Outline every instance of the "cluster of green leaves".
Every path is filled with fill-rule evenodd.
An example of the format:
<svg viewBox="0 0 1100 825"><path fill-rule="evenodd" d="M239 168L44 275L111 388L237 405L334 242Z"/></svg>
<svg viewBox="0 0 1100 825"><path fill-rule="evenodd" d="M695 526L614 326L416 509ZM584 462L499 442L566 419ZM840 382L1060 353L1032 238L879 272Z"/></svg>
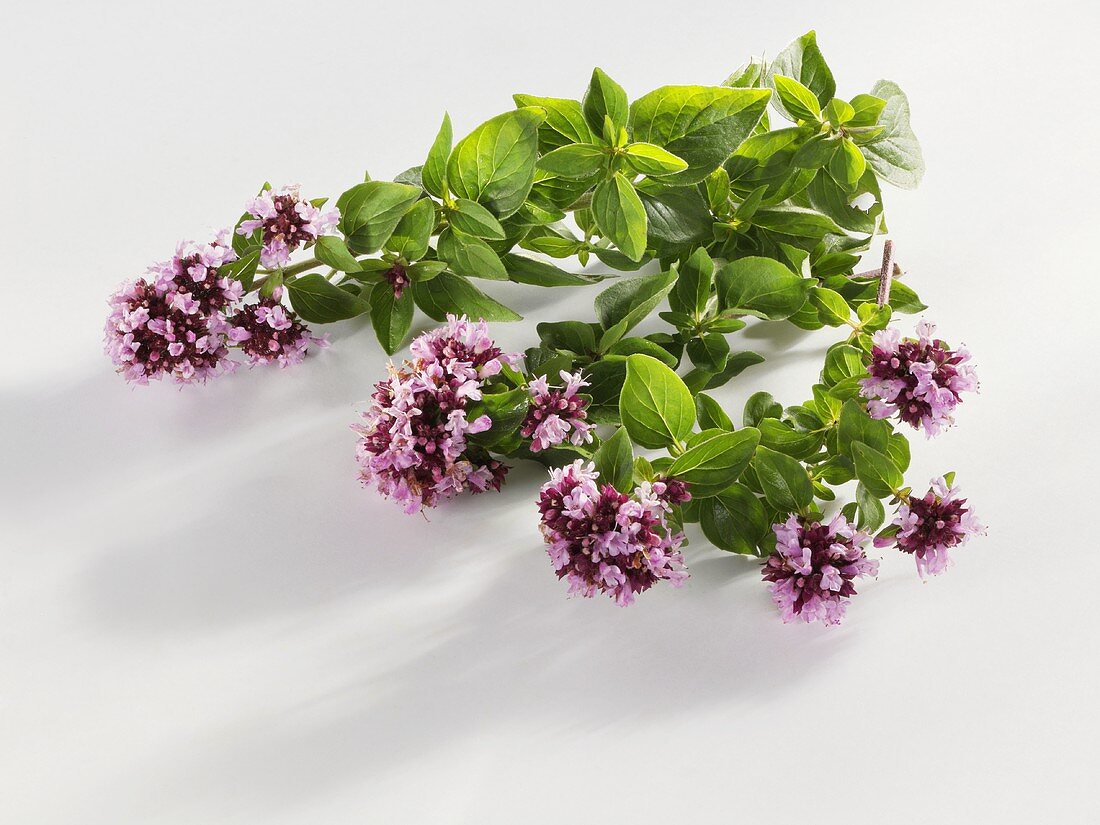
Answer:
<svg viewBox="0 0 1100 825"><path fill-rule="evenodd" d="M516 109L491 118L456 143L447 115L422 165L411 168L392 181L364 180L339 196L340 235L321 239L314 247L315 267L329 267L329 275L303 274L299 264L264 276L263 289L286 284L293 307L307 320L318 324L369 315L384 350L393 354L406 340L416 307L437 321L454 312L497 322L521 317L474 284L475 278L559 287L590 284L606 276L579 274L516 252L517 248L559 259L575 257L585 266L593 256L613 270L632 271L655 259L666 273L648 284L673 281L668 319L698 371L691 380L714 386L753 363L751 354L732 355L721 336L739 327L739 314L790 320L805 329L828 323L805 298L813 284L838 292L853 307L873 299L874 284L851 278L853 268L876 234L884 231L880 179L906 188L917 184L924 169L904 93L887 80L847 101L837 97L833 76L811 32L790 44L769 65L753 59L719 86L663 86L631 102L623 88L598 68L580 100L516 94ZM240 257L232 271L250 289L258 269L259 237L234 238ZM403 268L412 286L396 299L384 276L395 266ZM901 286L894 308L904 312L922 307L915 294ZM773 125L768 104L784 120Z"/></svg>
<svg viewBox="0 0 1100 825"><path fill-rule="evenodd" d="M769 64L753 59L718 86L665 86L631 102L623 88L598 68L580 100L517 94L515 110L493 117L456 143L446 116L424 163L389 181L364 180L339 197L341 236L319 239L313 254L339 278L292 271L265 273L264 290L285 282L294 308L308 321L325 322L368 314L386 352L396 352L408 335L415 306L437 321L454 312L496 321L520 317L471 283L480 279L558 286L590 284L601 276L575 274L515 249L631 272L654 260L658 272L620 279L595 296L593 320L538 324L539 345L526 351L526 374L507 368L490 382L472 413L489 415L494 425L470 439L472 450L557 463L580 456L594 460L604 480L623 490L644 479L675 477L689 483L694 498L673 514L678 522L698 522L709 541L728 551L759 556L770 549L770 526L793 513L813 517L844 483L856 482L855 500L843 510L865 530L878 530L886 517L883 501L905 494L903 475L909 464L909 442L886 421L871 419L857 394L870 357L871 333L886 326L894 312L917 312L925 307L908 285L894 283L891 306L877 306L878 278L852 274L862 254L885 228L880 181L907 188L918 184L924 168L903 92L887 80L847 100L837 97L833 76L811 32L790 44ZM786 408L764 391L749 397L738 425L708 393L764 359L752 351L735 351L728 337L745 327L747 318L788 322L802 329L847 328L847 338L829 349L811 400ZM529 405L528 380L581 369L589 382L589 419L616 427L610 437L582 448L567 444L533 455L519 431ZM251 288L257 269L259 238L239 238L236 274ZM401 266L412 285L396 299L385 273ZM655 312L668 329L637 331ZM634 454L635 447L666 452L657 459Z"/></svg>
<svg viewBox="0 0 1100 825"><path fill-rule="evenodd" d="M799 405L784 407L767 392L757 392L747 400L738 426L713 397L691 385L661 360L642 353L628 355L619 403L620 433L626 432L631 442L645 448L668 450L667 458L634 460L634 481L666 475L688 482L694 499L674 512L676 521L699 523L706 538L723 550L750 555L766 555L774 545L770 527L794 514L809 518L822 518L820 504L836 499L836 487L855 481L855 500L842 508L845 515L862 529L873 532L882 527L886 511L883 500L897 501L909 493L902 478L910 460L908 440L886 420L872 419L859 395L859 381L867 376L873 333L890 321L891 307L863 304L853 313L845 304L814 296L841 315L841 323L852 329L847 339L830 348L812 398ZM595 453L597 465L607 464L607 441Z"/></svg>

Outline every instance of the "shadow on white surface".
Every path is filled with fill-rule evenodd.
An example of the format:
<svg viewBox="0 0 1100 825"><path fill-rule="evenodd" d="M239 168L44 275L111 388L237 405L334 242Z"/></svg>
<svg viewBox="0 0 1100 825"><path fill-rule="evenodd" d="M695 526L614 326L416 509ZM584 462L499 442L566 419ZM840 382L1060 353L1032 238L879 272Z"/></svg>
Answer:
<svg viewBox="0 0 1100 825"><path fill-rule="evenodd" d="M77 407L88 426L61 436L86 444L65 478L64 498L78 503L75 522L62 530L60 546L80 540L88 552L73 595L84 626L111 643L153 649L200 640L215 647L225 638L246 632L297 681L289 688L268 687L264 706L203 732L192 746L148 753L136 769L158 779L146 802L149 811L235 804L270 813L321 795L518 726L556 736L596 735L622 724L650 725L655 709L661 718L782 695L847 647L854 630L792 632L778 623L753 561L719 554L699 539L688 550L691 578L683 591L657 587L627 610L602 600L565 599L565 585L555 579L537 532L533 498L544 472L534 464L515 467L504 494L473 497L434 511L429 524L360 489L354 479L352 405L339 400L365 392L366 380L347 390L349 369L329 352L300 371L273 376L246 373L193 394L152 390L119 404L112 376L83 382L26 416L42 428L62 427ZM43 466L22 492L22 505L34 512L60 495L49 468ZM110 490L96 487L106 461L131 482ZM139 448L122 449L119 439L141 432ZM124 531L105 529L115 519L130 519ZM244 440L242 420L254 419ZM367 363L355 374L381 366Z"/></svg>

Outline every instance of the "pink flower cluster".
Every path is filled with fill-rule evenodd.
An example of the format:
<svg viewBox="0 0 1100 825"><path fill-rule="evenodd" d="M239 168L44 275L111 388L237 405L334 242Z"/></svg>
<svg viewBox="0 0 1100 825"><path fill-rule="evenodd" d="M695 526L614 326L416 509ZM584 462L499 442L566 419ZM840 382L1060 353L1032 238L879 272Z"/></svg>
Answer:
<svg viewBox="0 0 1100 825"><path fill-rule="evenodd" d="M278 191L265 190L247 203L246 210L252 217L241 222L237 229L238 235L247 236L262 229L262 243L260 262L265 268L272 269L286 266L292 252L322 236L333 233L340 219L340 211L334 207L325 211L300 197L299 186L286 186Z"/></svg>
<svg viewBox="0 0 1100 825"><path fill-rule="evenodd" d="M868 410L873 418L885 418L895 414L915 429L923 426L928 437L936 435L953 423L953 411L961 401L961 392L978 390L979 383L966 348L951 351L942 340L933 337L935 326L923 321L918 327L918 339L902 339L898 330L889 327L874 334L870 377L861 380L861 395L869 399Z"/></svg>
<svg viewBox="0 0 1100 825"><path fill-rule="evenodd" d="M468 490L476 494L491 489L499 490L508 468L482 451L468 450L466 436L489 429L493 422L485 414L470 422L467 417L467 403L481 399L484 381L499 373L505 363L513 364L518 357L503 353L488 335L487 324L449 315L446 326L417 337L409 347L413 358L398 368L391 364L388 378L378 383L369 409L362 414L363 421L352 428L361 435L356 448L361 481L401 504L411 514Z"/></svg>
<svg viewBox="0 0 1100 825"><path fill-rule="evenodd" d="M594 426L586 421L587 400L577 394L580 389L588 385L580 372L573 374L563 370L559 374L565 386L560 389L549 387L545 374L528 382L532 401L520 431L522 437L532 439L531 452L537 452L562 443L567 439L576 446L591 442Z"/></svg>
<svg viewBox="0 0 1100 825"><path fill-rule="evenodd" d="M230 359L230 346L237 346L254 364L278 362L283 367L301 362L310 345L327 346L325 339L313 336L292 311L273 298L264 298L255 304L239 305L244 291L240 282L220 274L224 266L238 259L229 242L229 231L222 231L211 244L180 242L172 259L150 266L145 277L124 284L109 300L110 311L105 327L105 351L128 381L143 384L168 376L180 384L204 381L222 371L232 371L238 364Z"/></svg>
<svg viewBox="0 0 1100 825"><path fill-rule="evenodd" d="M666 519L670 506L691 499L685 484L677 480L644 482L627 495L606 484L599 488L594 464L577 460L571 465L551 471L551 479L542 488L539 501L541 527L554 568L559 578L568 579L570 595L594 596L598 592L605 593L621 606L633 604L636 595L665 579L674 587L679 587L688 576L679 548L684 536L670 529Z"/></svg>
<svg viewBox="0 0 1100 825"><path fill-rule="evenodd" d="M225 232L209 245L181 241L172 259L149 267L147 277L128 282L109 298L110 311L105 327L105 351L127 380L141 384L167 376L182 384L204 380L231 366L225 341L227 329L222 312L242 295L240 283L220 275L219 268L236 259Z"/></svg>
<svg viewBox="0 0 1100 825"><path fill-rule="evenodd" d="M867 558L861 546L870 536L856 529L839 513L828 525L816 521L805 525L793 514L785 523L772 525L778 541L775 549L763 567L763 579L772 583L769 589L785 623L800 620L809 623L816 620L828 625L838 625L845 615L848 599L857 593L853 583L857 577L877 575L878 562Z"/></svg>
<svg viewBox="0 0 1100 825"><path fill-rule="evenodd" d="M297 319L296 315L273 298L263 298L257 303L243 306L238 312L226 319L228 340L235 344L249 357L252 364L278 363L282 368L301 363L311 345L328 347L327 337L313 335L308 328Z"/></svg>
<svg viewBox="0 0 1100 825"><path fill-rule="evenodd" d="M949 549L966 543L970 536L981 534L985 529L967 505L967 500L960 497L960 491L957 487L949 485L943 476L932 480L930 488L922 498L911 498L900 505L893 523L899 528L896 535L879 537L874 544L879 547L896 545L899 550L914 555L919 575L923 578L941 574L950 564Z"/></svg>

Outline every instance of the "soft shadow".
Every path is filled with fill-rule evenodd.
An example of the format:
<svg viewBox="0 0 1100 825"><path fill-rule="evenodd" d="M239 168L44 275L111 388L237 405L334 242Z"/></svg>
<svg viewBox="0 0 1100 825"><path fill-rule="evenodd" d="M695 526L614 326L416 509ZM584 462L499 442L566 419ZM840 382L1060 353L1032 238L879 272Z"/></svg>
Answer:
<svg viewBox="0 0 1100 825"><path fill-rule="evenodd" d="M396 642L372 629L372 606L362 603L362 636L329 651L334 662L369 661L383 648L400 643L404 654L390 671L353 678L298 705L246 719L195 758L165 757L169 764L153 767L155 775L175 777L149 805L177 804L202 809L231 800L259 814L309 800L481 736L519 728L592 735L627 722L641 729L708 706L750 703L765 695L775 700L853 644L858 630L781 625L760 581L758 563L707 550L692 561L692 578L682 591L659 587L625 610L605 600L567 600L532 529L515 518L515 506L500 499L482 515L486 545L448 560L455 565L475 565L485 574L456 610L437 609ZM417 587L390 567L384 574L387 588Z"/></svg>

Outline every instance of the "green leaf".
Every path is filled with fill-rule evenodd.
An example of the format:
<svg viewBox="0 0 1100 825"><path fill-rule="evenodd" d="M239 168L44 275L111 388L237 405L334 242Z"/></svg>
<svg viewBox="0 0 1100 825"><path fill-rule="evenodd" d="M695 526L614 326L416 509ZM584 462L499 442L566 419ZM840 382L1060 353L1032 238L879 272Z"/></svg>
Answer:
<svg viewBox="0 0 1100 825"><path fill-rule="evenodd" d="M886 101L879 117L879 122L884 131L873 140L863 145L862 150L871 166L879 177L900 188L907 189L917 188L923 176L925 167L920 145L910 125L910 111L908 99L897 84L881 79L872 90L873 95Z"/></svg>
<svg viewBox="0 0 1100 825"><path fill-rule="evenodd" d="M791 163L796 167L807 169L817 169L828 165L838 148L840 140L836 135L828 134L818 134L809 139L797 149L791 157Z"/></svg>
<svg viewBox="0 0 1100 825"><path fill-rule="evenodd" d="M707 333L701 336L690 339L686 348L688 354L692 362L696 367L716 373L723 370L730 355L730 346L724 335L717 333Z"/></svg>
<svg viewBox="0 0 1100 825"><path fill-rule="evenodd" d="M509 278L513 282L546 287L587 285L600 281L602 277L570 273L548 263L512 253L507 253L501 257Z"/></svg>
<svg viewBox="0 0 1100 825"><path fill-rule="evenodd" d="M677 279L669 295L670 308L674 311L700 315L706 310L711 294L714 272L714 263L705 248L700 247L682 264L677 269Z"/></svg>
<svg viewBox="0 0 1100 825"><path fill-rule="evenodd" d="M437 250L439 257L447 262L455 273L464 277L474 277L495 280L508 280L508 273L496 252L483 240L460 231L452 227L447 227L437 238Z"/></svg>
<svg viewBox="0 0 1100 825"><path fill-rule="evenodd" d="M688 168L687 162L657 145L643 142L636 142L628 145L625 150L624 157L628 166L638 174L656 177L668 175L683 171Z"/></svg>
<svg viewBox="0 0 1100 825"><path fill-rule="evenodd" d="M765 418L759 423L760 437L760 443L771 449L778 451L797 459L804 459L815 454L820 449L825 437L824 433L808 432L801 432L774 418Z"/></svg>
<svg viewBox="0 0 1100 825"><path fill-rule="evenodd" d="M526 107L499 115L483 123L455 146L448 160L447 177L450 188L457 196L483 204L499 218L510 216L522 206L534 182L538 140L538 127L545 117L544 110L534 107Z"/></svg>
<svg viewBox="0 0 1100 825"><path fill-rule="evenodd" d="M874 495L883 498L894 495L904 482L902 473L887 455L857 441L851 444L857 479Z"/></svg>
<svg viewBox="0 0 1100 825"><path fill-rule="evenodd" d="M604 441L594 454L593 458L601 483L611 484L616 490L629 493L633 486L633 474L634 460L632 444L625 428L619 428L613 435Z"/></svg>
<svg viewBox="0 0 1100 825"><path fill-rule="evenodd" d="M760 227L779 234L787 235L797 238L808 238L816 241L828 234L844 235L843 230L828 216L809 208L788 205L757 209L750 222Z"/></svg>
<svg viewBox="0 0 1100 825"><path fill-rule="evenodd" d="M334 285L317 273L311 273L297 278L286 285L292 307L305 321L313 323L329 323L355 317L369 310L368 301Z"/></svg>
<svg viewBox="0 0 1100 825"><path fill-rule="evenodd" d="M757 449L753 462L753 466L767 501L782 514L786 513L801 512L812 504L814 493L810 478L802 464L789 456L762 446Z"/></svg>
<svg viewBox="0 0 1100 825"><path fill-rule="evenodd" d="M851 311L847 303L840 294L832 290L820 287L815 287L810 290L809 299L818 309L820 319L823 323L833 327L845 325L850 319Z"/></svg>
<svg viewBox="0 0 1100 825"><path fill-rule="evenodd" d="M579 240L566 238L555 235L535 235L525 238L521 243L522 247L556 258L566 258L576 255L584 249L585 244Z"/></svg>
<svg viewBox="0 0 1100 825"><path fill-rule="evenodd" d="M698 421L701 429L719 429L733 431L734 426L732 421L718 402L714 398L702 392L695 394L695 401Z"/></svg>
<svg viewBox="0 0 1100 825"><path fill-rule="evenodd" d="M411 205L420 197L421 190L413 186L382 181L368 181L352 187L339 197L336 204L341 214L339 228L346 238L349 249L356 255L371 254L381 249Z"/></svg>
<svg viewBox="0 0 1100 825"><path fill-rule="evenodd" d="M601 407L606 413L613 413L612 418L618 424L618 415L619 399L626 375L626 358L619 356L607 356L590 364L586 371L589 384L585 391L594 399L589 409L590 413L594 407ZM571 367L570 363L565 367Z"/></svg>
<svg viewBox="0 0 1100 825"><path fill-rule="evenodd" d="M765 68L761 58L753 57L745 64L732 73L723 81L722 85L737 88L752 88L758 86L763 77Z"/></svg>
<svg viewBox="0 0 1100 825"><path fill-rule="evenodd" d="M767 90L700 86L664 86L644 95L631 105L630 116L634 139L662 147L688 163L688 168L667 179L678 186L701 182L723 163L751 133L763 114L770 94Z"/></svg>
<svg viewBox="0 0 1100 825"><path fill-rule="evenodd" d="M453 139L452 126L449 114L445 113L442 123L421 172L422 183L425 189L433 195L442 199L447 189L446 175L447 161L451 152Z"/></svg>
<svg viewBox="0 0 1100 825"><path fill-rule="evenodd" d="M240 281L245 292L252 291L254 279L259 263L259 259L261 252L261 246L255 246L234 261L224 265L219 269L220 273L226 277Z"/></svg>
<svg viewBox="0 0 1100 825"><path fill-rule="evenodd" d="M671 290L676 278L675 271L671 271L621 280L603 291L595 298L595 312L602 327L607 329L626 319L624 334L649 314Z"/></svg>
<svg viewBox="0 0 1100 825"><path fill-rule="evenodd" d="M446 270L447 266L446 262L433 260L422 260L411 264L405 268L412 282L421 282L430 280Z"/></svg>
<svg viewBox="0 0 1100 825"><path fill-rule="evenodd" d="M784 48L769 65L765 78L766 84L774 89L774 75L781 75L795 80L811 90L820 105L825 105L835 94L835 80L817 44L815 32L811 30ZM773 99L773 103L782 111L779 101Z"/></svg>
<svg viewBox="0 0 1100 825"><path fill-rule="evenodd" d="M415 303L432 319L440 322L445 321L448 313L468 315L471 319L482 319L488 321L513 321L522 320L522 316L488 296L475 287L466 279L448 272L444 272L425 282L414 282L412 286Z"/></svg>
<svg viewBox="0 0 1100 825"><path fill-rule="evenodd" d="M361 268L360 264L348 249L343 239L331 235L318 237L314 249L315 256L321 263L335 270L342 272L358 272Z"/></svg>
<svg viewBox="0 0 1100 825"><path fill-rule="evenodd" d="M745 405L743 413L743 422L745 426L751 426L759 428L765 419L777 419L782 416L783 408L769 392L759 391L749 397Z"/></svg>
<svg viewBox="0 0 1100 825"><path fill-rule="evenodd" d="M520 387L497 392L487 392L478 400L471 403L467 410L468 420L472 421L483 415L488 415L491 421L490 430L467 435L467 439L480 446L491 448L516 435L529 409L530 396L526 388Z"/></svg>
<svg viewBox="0 0 1100 825"><path fill-rule="evenodd" d="M746 257L728 263L715 274L720 304L723 308L751 314L770 320L781 320L795 313L806 301L808 291L815 281L811 279L803 279L774 259L760 257Z"/></svg>
<svg viewBox="0 0 1100 825"><path fill-rule="evenodd" d="M703 533L710 542L720 549L747 555L759 555L757 547L767 536L770 526L765 508L756 495L743 484L735 483L718 495L701 503L700 522Z"/></svg>
<svg viewBox="0 0 1100 825"><path fill-rule="evenodd" d="M691 393L677 374L659 361L646 355L636 354L627 358L626 378L622 388L619 407L621 421L635 443L648 448L671 447L689 436L695 421L695 410Z"/></svg>
<svg viewBox="0 0 1100 825"><path fill-rule="evenodd" d="M400 348L409 332L413 316L414 304L411 291L406 289L400 298L395 298L392 286L386 282L378 283L372 290L370 299L372 323L379 341L386 353L391 356Z"/></svg>
<svg viewBox="0 0 1100 825"><path fill-rule="evenodd" d="M644 182L638 193L645 211L647 220L647 240L661 258L667 258L681 255L713 239L713 218L708 206L701 193L696 187L655 187L652 191L647 184L651 182Z"/></svg>
<svg viewBox="0 0 1100 825"><path fill-rule="evenodd" d="M548 173L561 177L577 179L590 177L606 167L609 157L604 148L594 144L572 144L563 146L544 155L537 161L538 168Z"/></svg>
<svg viewBox="0 0 1100 825"><path fill-rule="evenodd" d="M866 159L858 147L850 140L844 138L830 161L828 167L829 174L837 184L849 192L854 192L866 168Z"/></svg>
<svg viewBox="0 0 1100 825"><path fill-rule="evenodd" d="M823 114L833 128L837 129L849 122L855 115L855 110L851 104L838 98L834 98L823 108Z"/></svg>
<svg viewBox="0 0 1100 825"><path fill-rule="evenodd" d="M609 119L617 129L626 125L629 111L627 95L623 89L604 72L597 67L593 72L589 85L582 102L582 110L588 124L595 134L600 134L604 129L605 116Z"/></svg>
<svg viewBox="0 0 1100 825"><path fill-rule="evenodd" d="M776 91L786 111L795 119L801 121L820 121L822 112L819 102L811 90L798 81L776 73L773 78Z"/></svg>
<svg viewBox="0 0 1100 825"><path fill-rule="evenodd" d="M561 322L544 322L537 325L536 330L544 346L556 349L569 351L579 355L591 354L596 348L596 338L592 325L578 321L563 321Z"/></svg>
<svg viewBox="0 0 1100 825"><path fill-rule="evenodd" d="M596 187L591 208L602 235L610 239L630 260L638 261L645 255L647 226L646 212L639 197L632 184L622 173L617 173L609 180L603 181Z"/></svg>
<svg viewBox="0 0 1100 825"><path fill-rule="evenodd" d="M675 368L677 364L677 358L658 344L645 338L635 337L628 337L618 341L609 347L607 354L612 355L627 356L639 353L655 358L671 368Z"/></svg>
<svg viewBox="0 0 1100 825"><path fill-rule="evenodd" d="M749 367L764 362L764 357L752 351L745 351L733 354L729 357L723 370L719 373L714 374L704 370L696 370L692 372L701 374L702 389L714 389L724 385Z"/></svg>
<svg viewBox="0 0 1100 825"><path fill-rule="evenodd" d="M857 525L858 529L873 533L882 525L885 519L885 511L881 501L868 490L864 484L858 483L856 490L856 502L858 510L858 520Z"/></svg>
<svg viewBox="0 0 1100 825"><path fill-rule="evenodd" d="M860 442L880 452L887 452L891 426L884 420L872 419L862 404L855 400L845 401L839 416L838 439L839 452L853 457L853 443Z"/></svg>
<svg viewBox="0 0 1100 825"><path fill-rule="evenodd" d="M448 219L453 227L469 235L484 239L504 240L506 234L504 229L496 218L488 209L473 201L463 198L458 198L455 202L455 208L449 212Z"/></svg>
<svg viewBox="0 0 1100 825"><path fill-rule="evenodd" d="M430 238L436 224L436 211L434 202L427 197L416 202L402 217L385 245L386 249L402 257L408 261L417 261L428 252Z"/></svg>
<svg viewBox="0 0 1100 825"><path fill-rule="evenodd" d="M545 152L564 145L578 143L591 143L596 138L586 121L579 100L544 97L522 94L516 94L512 96L518 107L537 107L546 110L546 119L539 128L540 142Z"/></svg>
<svg viewBox="0 0 1100 825"><path fill-rule="evenodd" d="M892 433L889 437L885 452L894 464L903 472L907 471L911 462L910 446L905 436L900 433Z"/></svg>
<svg viewBox="0 0 1100 825"><path fill-rule="evenodd" d="M716 170L707 176L704 182L707 192L708 204L713 212L717 212L727 206L731 195L729 173L720 165ZM759 189L761 197L763 194L764 186Z"/></svg>
<svg viewBox="0 0 1100 825"><path fill-rule="evenodd" d="M863 362L863 356L859 349L851 345L843 343L830 347L827 353L822 375L826 384L835 385L846 379L861 377L867 372Z"/></svg>
<svg viewBox="0 0 1100 825"><path fill-rule="evenodd" d="M719 494L733 483L747 467L760 440L760 433L751 427L733 432L721 431L710 438L694 445L676 458L668 471L669 475L689 483L692 497L703 498Z"/></svg>
<svg viewBox="0 0 1100 825"><path fill-rule="evenodd" d="M886 100L869 94L858 94L850 101L853 109L853 116L848 120L848 125L855 128L870 127L877 125L881 113L886 104Z"/></svg>

